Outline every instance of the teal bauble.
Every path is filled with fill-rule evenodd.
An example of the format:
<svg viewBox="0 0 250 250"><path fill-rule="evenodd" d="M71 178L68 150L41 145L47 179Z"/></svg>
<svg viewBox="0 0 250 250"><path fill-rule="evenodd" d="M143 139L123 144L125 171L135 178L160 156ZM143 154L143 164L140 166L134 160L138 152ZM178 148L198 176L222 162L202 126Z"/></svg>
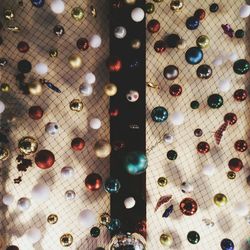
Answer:
<svg viewBox="0 0 250 250"><path fill-rule="evenodd" d="M192 244L197 244L200 240L200 235L195 231L190 231L187 236L188 241Z"/></svg>
<svg viewBox="0 0 250 250"><path fill-rule="evenodd" d="M240 59L236 61L235 60L233 67L234 72L237 74L241 75L245 74L249 71L250 67L250 65L248 61L244 59Z"/></svg>
<svg viewBox="0 0 250 250"><path fill-rule="evenodd" d="M188 63L192 65L195 65L201 62L203 58L203 53L201 48L197 47L192 47L188 49L185 54L185 58L187 62Z"/></svg>
<svg viewBox="0 0 250 250"><path fill-rule="evenodd" d="M132 175L138 175L144 172L146 172L145 171L147 167L147 163L148 165L147 159L144 153L138 152L129 152L125 158L124 165L127 172Z"/></svg>
<svg viewBox="0 0 250 250"><path fill-rule="evenodd" d="M108 224L107 225L107 229L108 229L110 233L114 234L118 232L120 230L121 226L121 221L119 219L113 218L112 218L110 223Z"/></svg>
<svg viewBox="0 0 250 250"><path fill-rule="evenodd" d="M168 111L166 110L167 109L161 106L157 106L159 107L156 107L152 110L151 115L152 118L154 122L160 122L158 123L166 121L168 117Z"/></svg>
<svg viewBox="0 0 250 250"><path fill-rule="evenodd" d="M213 94L209 96L207 102L208 106L211 108L216 109L220 108L223 104L223 99L221 95L217 94Z"/></svg>
<svg viewBox="0 0 250 250"><path fill-rule="evenodd" d="M105 182L104 187L105 191L111 194L118 193L121 187L121 185L118 179L108 178Z"/></svg>

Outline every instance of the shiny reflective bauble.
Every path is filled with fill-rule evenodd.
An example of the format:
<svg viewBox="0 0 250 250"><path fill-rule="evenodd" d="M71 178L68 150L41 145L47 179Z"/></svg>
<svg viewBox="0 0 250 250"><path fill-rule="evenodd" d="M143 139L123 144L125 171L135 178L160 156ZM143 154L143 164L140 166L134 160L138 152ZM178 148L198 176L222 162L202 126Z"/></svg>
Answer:
<svg viewBox="0 0 250 250"><path fill-rule="evenodd" d="M151 115L152 120L155 122L163 122L167 120L168 116L168 111L166 110L167 109L161 106L157 106L159 107L156 107L152 110Z"/></svg>
<svg viewBox="0 0 250 250"><path fill-rule="evenodd" d="M147 14L151 14L155 11L155 7L153 3L148 2L147 4L146 2L145 10Z"/></svg>
<svg viewBox="0 0 250 250"><path fill-rule="evenodd" d="M192 65L195 65L201 62L203 58L203 53L201 49L202 48L196 47L192 47L188 49L185 54L185 58L187 62L188 63Z"/></svg>
<svg viewBox="0 0 250 250"><path fill-rule="evenodd" d="M74 8L73 8L71 12L71 16L77 21L78 21L82 20L84 16L84 12L82 8L80 7L76 7Z"/></svg>
<svg viewBox="0 0 250 250"><path fill-rule="evenodd" d="M67 201L74 200L76 195L76 193L72 190L67 190L64 195L64 196Z"/></svg>
<svg viewBox="0 0 250 250"><path fill-rule="evenodd" d="M12 20L14 19L14 11L11 9L7 9L5 10L4 11L4 16L5 20L9 20L7 21Z"/></svg>
<svg viewBox="0 0 250 250"><path fill-rule="evenodd" d="M96 191L100 189L102 186L102 178L99 174L95 173L92 173L88 175L85 179L85 186L86 186L88 190L92 191Z"/></svg>
<svg viewBox="0 0 250 250"><path fill-rule="evenodd" d="M169 150L167 153L167 158L170 160L176 160L178 155L176 151L174 150Z"/></svg>
<svg viewBox="0 0 250 250"><path fill-rule="evenodd" d="M41 82L37 81L30 83L26 86L28 86L28 90L31 95L37 96L41 95L43 91L43 87Z"/></svg>
<svg viewBox="0 0 250 250"><path fill-rule="evenodd" d="M190 231L187 235L187 237L188 241L192 244L197 244L200 240L200 235L195 231Z"/></svg>
<svg viewBox="0 0 250 250"><path fill-rule="evenodd" d="M200 20L200 21L204 19L206 15L206 13L204 9L197 9L194 14L194 16Z"/></svg>
<svg viewBox="0 0 250 250"><path fill-rule="evenodd" d="M10 91L10 85L6 83L2 83L1 85L0 83L0 90L1 92L5 92L6 93Z"/></svg>
<svg viewBox="0 0 250 250"><path fill-rule="evenodd" d="M147 168L148 164L147 158L145 154L141 152L136 151L132 152L131 152L126 155L124 161L124 165L126 172L132 175L138 175L145 172L146 168Z"/></svg>
<svg viewBox="0 0 250 250"><path fill-rule="evenodd" d="M49 56L52 58L56 58L58 55L58 50L53 48L54 49L50 49L49 52Z"/></svg>
<svg viewBox="0 0 250 250"><path fill-rule="evenodd" d="M234 244L232 240L226 238L222 240L220 245L222 250L234 250Z"/></svg>
<svg viewBox="0 0 250 250"><path fill-rule="evenodd" d="M50 122L45 125L45 129L46 133L48 133L49 135L53 135L52 136L57 134L59 130L59 127L57 123L53 122Z"/></svg>
<svg viewBox="0 0 250 250"><path fill-rule="evenodd" d="M120 71L122 67L122 63L120 59L115 57L110 57L107 62L107 66L110 72L116 72Z"/></svg>
<svg viewBox="0 0 250 250"><path fill-rule="evenodd" d="M227 113L224 117L224 121L228 123L229 125L233 125L237 122L237 118L236 114L232 113Z"/></svg>
<svg viewBox="0 0 250 250"><path fill-rule="evenodd" d="M141 43L139 39L134 39L131 41L131 45L132 49L139 49L141 47Z"/></svg>
<svg viewBox="0 0 250 250"><path fill-rule="evenodd" d="M144 10L141 8L138 7L134 8L131 12L131 17L134 22L140 22L144 19L145 15Z"/></svg>
<svg viewBox="0 0 250 250"><path fill-rule="evenodd" d="M236 173L232 171L229 171L227 174L228 179L235 179L236 177Z"/></svg>
<svg viewBox="0 0 250 250"><path fill-rule="evenodd" d="M170 246L172 245L173 241L173 239L171 235L169 234L165 234L165 233L160 236L160 241L163 246L171 247Z"/></svg>
<svg viewBox="0 0 250 250"><path fill-rule="evenodd" d="M170 9L175 12L176 12L180 11L183 7L184 3L183 5L183 0L172 0L170 4Z"/></svg>
<svg viewBox="0 0 250 250"><path fill-rule="evenodd" d="M153 19L149 21L147 25L147 28L150 33L155 33L159 31L160 29L160 24L158 20L154 19Z"/></svg>
<svg viewBox="0 0 250 250"><path fill-rule="evenodd" d="M17 208L21 211L25 211L29 209L31 205L31 203L30 199L26 198L27 197L24 197L20 198L17 202Z"/></svg>
<svg viewBox="0 0 250 250"><path fill-rule="evenodd" d="M100 158L105 158L110 155L111 151L111 146L106 140L102 140L102 139L98 141L97 141L94 146L94 151L97 157Z"/></svg>
<svg viewBox="0 0 250 250"><path fill-rule="evenodd" d="M210 12L214 13L218 11L219 9L219 5L216 3L212 3L214 4L211 4L209 8Z"/></svg>
<svg viewBox="0 0 250 250"><path fill-rule="evenodd" d="M170 86L169 91L170 94L175 97L178 96L180 96L182 92L182 87L178 84L174 84Z"/></svg>
<svg viewBox="0 0 250 250"><path fill-rule="evenodd" d="M38 147L38 143L36 139L32 137L28 136L25 136L27 137L23 137L20 141L19 139L18 146L18 148L21 153L21 154L25 155L29 155L34 153L36 152Z"/></svg>
<svg viewBox="0 0 250 250"><path fill-rule="evenodd" d="M187 182L183 182L181 185L181 191L184 193L191 193L193 190L193 185L189 182L185 181Z"/></svg>
<svg viewBox="0 0 250 250"><path fill-rule="evenodd" d="M246 100L246 99L248 95L248 94L247 90L243 89L239 89L235 91L233 96L235 100L240 102Z"/></svg>
<svg viewBox="0 0 250 250"><path fill-rule="evenodd" d="M217 205L218 207L222 207L226 205L228 201L227 197L223 194L221 193L219 193L215 195L213 199L213 200L216 206Z"/></svg>
<svg viewBox="0 0 250 250"><path fill-rule="evenodd" d="M92 229L91 227L90 234L91 236L95 238L99 236L100 234L100 228L98 227L93 227Z"/></svg>
<svg viewBox="0 0 250 250"><path fill-rule="evenodd" d="M213 94L209 96L207 102L208 106L211 108L215 109L220 108L223 104L223 99L221 95L217 94Z"/></svg>
<svg viewBox="0 0 250 250"><path fill-rule="evenodd" d="M89 43L87 39L85 38L80 38L77 40L77 44L76 44L78 49L84 51L88 49L89 47Z"/></svg>
<svg viewBox="0 0 250 250"><path fill-rule="evenodd" d="M209 79L212 75L212 69L209 65L205 64L201 65L197 68L197 69L196 73L199 78L204 79Z"/></svg>
<svg viewBox="0 0 250 250"><path fill-rule="evenodd" d="M54 34L58 36L58 37L62 37L65 33L65 31L63 27L64 26L58 25L56 25L53 30Z"/></svg>
<svg viewBox="0 0 250 250"><path fill-rule="evenodd" d="M108 213L104 213L100 215L99 222L101 225L106 226L111 222L111 218L109 214Z"/></svg>
<svg viewBox="0 0 250 250"><path fill-rule="evenodd" d="M32 5L38 8L44 7L43 6L45 2L45 0L31 0Z"/></svg>
<svg viewBox="0 0 250 250"><path fill-rule="evenodd" d="M56 224L58 220L58 216L55 214L50 214L47 218L47 222L50 224Z"/></svg>
<svg viewBox="0 0 250 250"><path fill-rule="evenodd" d="M164 40L166 45L166 47L171 48L175 48L180 44L181 40L180 36L177 34L170 34L166 36Z"/></svg>
<svg viewBox="0 0 250 250"><path fill-rule="evenodd" d="M18 43L17 48L19 52L24 53L28 52L29 50L29 46L27 42L23 41L22 41Z"/></svg>
<svg viewBox="0 0 250 250"><path fill-rule="evenodd" d="M189 216L193 215L197 212L198 208L198 206L196 202L191 198L185 198L181 201L179 206L181 211L184 215Z"/></svg>
<svg viewBox="0 0 250 250"><path fill-rule="evenodd" d="M116 85L112 83L109 83L104 86L104 91L107 96L114 96L117 92L117 87Z"/></svg>
<svg viewBox="0 0 250 250"><path fill-rule="evenodd" d="M24 60L19 61L17 66L19 71L22 73L29 73L31 71L32 67L31 63L27 60L24 59Z"/></svg>
<svg viewBox="0 0 250 250"><path fill-rule="evenodd" d="M6 148L2 146L0 146L0 161L4 161L8 159L10 154L9 150Z"/></svg>
<svg viewBox="0 0 250 250"><path fill-rule="evenodd" d="M108 178L105 182L104 187L105 191L111 194L113 194L118 193L121 187L121 185L118 179Z"/></svg>
<svg viewBox="0 0 250 250"><path fill-rule="evenodd" d="M240 60L235 61L233 65L233 69L235 73L241 75L245 74L249 71L250 67L250 65L248 61L244 59L240 59Z"/></svg>
<svg viewBox="0 0 250 250"><path fill-rule="evenodd" d="M193 16L189 17L186 21L186 25L187 29L192 30L194 30L198 28L199 24L199 18L195 17L196 16Z"/></svg>
<svg viewBox="0 0 250 250"><path fill-rule="evenodd" d="M71 148L75 151L79 151L83 150L83 149L85 146L85 142L82 138L78 137L74 138L71 142Z"/></svg>
<svg viewBox="0 0 250 250"><path fill-rule="evenodd" d="M195 100L190 103L190 107L193 109L198 109L200 105L198 101Z"/></svg>
<svg viewBox="0 0 250 250"><path fill-rule="evenodd" d="M82 65L82 58L78 55L71 55L68 60L69 64L73 69L77 69L81 67Z"/></svg>
<svg viewBox="0 0 250 250"><path fill-rule="evenodd" d="M239 172L243 167L244 166L242 161L238 158L232 158L228 163L228 165L230 169L231 170L235 172Z"/></svg>
<svg viewBox="0 0 250 250"><path fill-rule="evenodd" d="M67 233L68 234L65 234L60 237L60 242L63 247L68 247L68 246L72 245L73 241L73 236L71 234Z"/></svg>
<svg viewBox="0 0 250 250"><path fill-rule="evenodd" d="M67 179L73 177L74 173L74 169L73 168L69 166L66 166L62 168L61 171L61 176L65 179Z"/></svg>
<svg viewBox="0 0 250 250"><path fill-rule="evenodd" d="M245 34L244 30L240 29L238 29L235 33L235 37L238 38L243 38Z"/></svg>
<svg viewBox="0 0 250 250"><path fill-rule="evenodd" d="M203 49L208 47L210 42L210 40L206 35L202 35L198 37L196 41L196 45L200 48Z"/></svg>
<svg viewBox="0 0 250 250"><path fill-rule="evenodd" d="M194 130L194 135L197 137L201 137L203 135L203 131L199 128L198 128Z"/></svg>
<svg viewBox="0 0 250 250"><path fill-rule="evenodd" d="M81 100L79 99L75 99L71 101L70 104L70 108L72 111L79 112L83 109L83 104Z"/></svg>
<svg viewBox="0 0 250 250"><path fill-rule="evenodd" d="M55 157L54 155L51 151L47 150L41 150L36 154L35 158L35 162L38 167L42 169L46 169L51 168L55 161Z"/></svg>
<svg viewBox="0 0 250 250"><path fill-rule="evenodd" d="M122 39L126 36L127 32L125 27L121 26L119 26L115 28L114 32L114 36L118 39Z"/></svg>
<svg viewBox="0 0 250 250"><path fill-rule="evenodd" d="M138 91L134 90L130 90L126 95L126 99L130 102L135 102L139 99L139 95Z"/></svg>
<svg viewBox="0 0 250 250"><path fill-rule="evenodd" d="M168 182L166 177L159 177L157 181L158 185L161 187L162 187L166 186Z"/></svg>
<svg viewBox="0 0 250 250"><path fill-rule="evenodd" d="M163 40L159 40L155 42L154 46L154 50L158 53L163 53L166 49L165 42Z"/></svg>
<svg viewBox="0 0 250 250"><path fill-rule="evenodd" d="M169 65L165 67L164 70L163 74L166 79L169 80L175 80L177 78L179 74L179 70L177 66L173 65Z"/></svg>
<svg viewBox="0 0 250 250"><path fill-rule="evenodd" d="M247 150L248 146L246 141L244 140L237 140L234 145L235 150L240 151L238 152L243 152Z"/></svg>
<svg viewBox="0 0 250 250"><path fill-rule="evenodd" d="M209 152L210 151L210 147L208 143L203 141L199 143L198 143L197 147L197 151L202 154L205 154Z"/></svg>

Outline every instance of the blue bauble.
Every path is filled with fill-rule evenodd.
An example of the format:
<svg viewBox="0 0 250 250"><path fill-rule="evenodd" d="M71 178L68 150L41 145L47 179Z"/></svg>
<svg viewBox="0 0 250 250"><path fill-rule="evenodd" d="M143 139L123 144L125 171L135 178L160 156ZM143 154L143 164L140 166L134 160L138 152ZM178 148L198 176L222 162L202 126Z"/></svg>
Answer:
<svg viewBox="0 0 250 250"><path fill-rule="evenodd" d="M44 7L43 6L45 2L45 0L31 0L32 5L38 8Z"/></svg>
<svg viewBox="0 0 250 250"><path fill-rule="evenodd" d="M167 109L161 106L157 106L159 107L156 107L152 110L151 115L152 118L154 122L163 122L167 120L168 116L168 111L166 110Z"/></svg>
<svg viewBox="0 0 250 250"><path fill-rule="evenodd" d="M224 250L234 250L234 242L233 244L232 240L226 238L222 240L221 243L221 249Z"/></svg>
<svg viewBox="0 0 250 250"><path fill-rule="evenodd" d="M121 221L119 219L113 218L112 217L111 222L107 225L107 229L111 232L109 233L113 233L113 234L118 232L121 226Z"/></svg>
<svg viewBox="0 0 250 250"><path fill-rule="evenodd" d="M127 172L132 175L138 175L144 172L146 172L145 171L147 167L147 160L146 155L140 152L131 152L130 154L129 152L125 158L125 160L124 165Z"/></svg>
<svg viewBox="0 0 250 250"><path fill-rule="evenodd" d="M188 63L193 65L197 64L201 62L203 58L203 53L201 48L197 47L192 47L188 49L185 54L185 58Z"/></svg>
<svg viewBox="0 0 250 250"><path fill-rule="evenodd" d="M198 28L199 24L199 18L198 18L194 16L190 17L186 20L186 27L190 30L194 30Z"/></svg>
<svg viewBox="0 0 250 250"><path fill-rule="evenodd" d="M121 188L121 185L118 179L116 179L108 178L105 182L104 188L105 190L106 191L111 194L118 193L120 188Z"/></svg>

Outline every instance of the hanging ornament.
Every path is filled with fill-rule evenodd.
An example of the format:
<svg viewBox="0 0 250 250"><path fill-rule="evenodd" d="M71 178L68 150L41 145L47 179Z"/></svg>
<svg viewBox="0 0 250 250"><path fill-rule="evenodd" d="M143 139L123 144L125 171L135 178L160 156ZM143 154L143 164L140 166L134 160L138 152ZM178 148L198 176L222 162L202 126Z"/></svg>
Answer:
<svg viewBox="0 0 250 250"><path fill-rule="evenodd" d="M17 202L17 208L21 211L25 211L29 209L31 205L31 203L30 199L26 198L27 197L24 197L20 198Z"/></svg>
<svg viewBox="0 0 250 250"><path fill-rule="evenodd" d="M96 224L96 217L95 213L92 210L86 209L82 211L81 211L78 217L78 221L80 225L81 225L83 229L87 229L91 227L95 224Z"/></svg>
<svg viewBox="0 0 250 250"><path fill-rule="evenodd" d="M196 202L191 198L184 198L181 202L179 206L181 211L184 215L189 216L193 215L197 212L198 206Z"/></svg>
<svg viewBox="0 0 250 250"><path fill-rule="evenodd" d="M35 162L38 167L42 169L46 169L50 168L54 164L55 160L54 154L50 151L45 149L46 150L41 150L36 154L35 158Z"/></svg>
<svg viewBox="0 0 250 250"><path fill-rule="evenodd" d="M90 235L95 238L99 236L100 234L100 228L98 227L92 227L90 231Z"/></svg>
<svg viewBox="0 0 250 250"><path fill-rule="evenodd" d="M166 36L164 40L167 48L174 48L178 47L179 43L180 45L181 40L180 36L177 34L170 34Z"/></svg>
<svg viewBox="0 0 250 250"><path fill-rule="evenodd" d="M114 31L114 36L118 39L122 39L126 36L127 32L126 28L122 26L119 26L115 28Z"/></svg>
<svg viewBox="0 0 250 250"><path fill-rule="evenodd" d="M147 2L145 8L145 10L147 14L151 14L155 11L155 7L153 3L149 2Z"/></svg>
<svg viewBox="0 0 250 250"><path fill-rule="evenodd" d="M56 135L58 133L59 129L59 127L57 123L53 122L50 122L46 124L45 127L45 132L52 136Z"/></svg>
<svg viewBox="0 0 250 250"><path fill-rule="evenodd" d="M18 43L17 48L19 52L23 53L27 53L29 51L29 47L28 43L24 42L26 41L22 41Z"/></svg>
<svg viewBox="0 0 250 250"><path fill-rule="evenodd" d="M196 41L196 45L200 48L203 49L208 47L209 45L210 40L209 40L208 36L204 35L202 35L198 37Z"/></svg>
<svg viewBox="0 0 250 250"><path fill-rule="evenodd" d="M129 197L124 200L124 205L126 209L130 209L134 207L136 203L135 199L133 197Z"/></svg>
<svg viewBox="0 0 250 250"><path fill-rule="evenodd" d="M104 213L100 215L99 222L101 225L106 226L111 222L111 218L109 214L108 213Z"/></svg>
<svg viewBox="0 0 250 250"><path fill-rule="evenodd" d="M236 173L232 171L229 171L227 174L228 179L232 180L236 178Z"/></svg>
<svg viewBox="0 0 250 250"><path fill-rule="evenodd" d="M134 22L140 22L144 19L145 15L144 10L142 8L136 7L138 8L134 8L131 12L131 17Z"/></svg>
<svg viewBox="0 0 250 250"><path fill-rule="evenodd" d="M193 192L193 188L194 189L192 184L189 182L183 182L181 185L181 191L184 193L189 193Z"/></svg>
<svg viewBox="0 0 250 250"><path fill-rule="evenodd" d="M49 56L52 58L56 58L58 55L58 50L55 48L53 48L49 50Z"/></svg>
<svg viewBox="0 0 250 250"><path fill-rule="evenodd" d="M161 187L162 187L166 186L168 182L166 177L159 177L157 181L158 185Z"/></svg>
<svg viewBox="0 0 250 250"><path fill-rule="evenodd" d="M216 3L212 3L209 8L210 12L214 13L218 11L219 9L219 5Z"/></svg>
<svg viewBox="0 0 250 250"><path fill-rule="evenodd" d="M70 201L75 199L76 195L75 191L73 190L67 190L64 195L65 199L65 200Z"/></svg>
<svg viewBox="0 0 250 250"><path fill-rule="evenodd" d="M176 160L178 155L176 151L174 150L169 150L167 153L167 158L170 160Z"/></svg>
<svg viewBox="0 0 250 250"><path fill-rule="evenodd" d="M61 0L52 0L51 4L50 5L51 10L56 14L60 14L64 12L65 8L65 5L63 1Z"/></svg>

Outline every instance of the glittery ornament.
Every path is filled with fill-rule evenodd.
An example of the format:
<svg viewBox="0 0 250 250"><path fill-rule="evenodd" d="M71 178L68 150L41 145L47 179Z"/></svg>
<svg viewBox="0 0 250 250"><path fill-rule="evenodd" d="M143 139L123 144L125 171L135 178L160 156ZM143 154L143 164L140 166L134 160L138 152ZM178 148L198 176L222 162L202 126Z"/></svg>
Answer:
<svg viewBox="0 0 250 250"><path fill-rule="evenodd" d="M72 245L73 241L73 236L71 234L67 233L65 234L63 234L60 238L60 242L63 247L68 247Z"/></svg>
<svg viewBox="0 0 250 250"><path fill-rule="evenodd" d="M196 202L191 198L184 198L181 202L179 206L181 211L184 215L189 216L193 215L197 212L198 206Z"/></svg>
<svg viewBox="0 0 250 250"><path fill-rule="evenodd" d="M79 99L75 99L71 101L70 104L70 108L72 111L79 112L83 109L83 104L81 100Z"/></svg>
<svg viewBox="0 0 250 250"><path fill-rule="evenodd" d="M205 154L209 152L210 151L210 147L208 143L203 141L199 143L198 143L197 147L197 151L202 154Z"/></svg>
<svg viewBox="0 0 250 250"><path fill-rule="evenodd" d="M244 59L240 59L236 61L235 60L233 67L234 72L237 74L241 75L245 74L249 71L250 67L250 65L248 61Z"/></svg>
<svg viewBox="0 0 250 250"><path fill-rule="evenodd" d="M92 191L96 191L100 189L102 186L102 177L100 175L95 173L92 173L88 175L85 180L85 186L86 186L88 190Z"/></svg>
<svg viewBox="0 0 250 250"><path fill-rule="evenodd" d="M157 106L159 107L156 107L152 110L151 115L152 120L155 122L160 122L158 123L166 121L168 117L168 111L166 110L167 109L161 106Z"/></svg>
<svg viewBox="0 0 250 250"><path fill-rule="evenodd" d="M213 199L213 200L216 206L217 205L218 207L222 207L226 205L228 201L227 197L223 194L221 193L219 193L215 195Z"/></svg>
<svg viewBox="0 0 250 250"><path fill-rule="evenodd" d="M235 142L234 147L237 151L242 152L246 151L248 147L247 142L243 140L239 140Z"/></svg>
<svg viewBox="0 0 250 250"><path fill-rule="evenodd" d="M32 154L36 152L38 147L38 143L37 140L32 137L28 136L26 136L19 140L18 144L18 148L21 153L21 154L28 155Z"/></svg>
<svg viewBox="0 0 250 250"><path fill-rule="evenodd" d="M161 187L162 187L166 186L168 182L166 177L159 177L157 181L158 185Z"/></svg>
<svg viewBox="0 0 250 250"><path fill-rule="evenodd" d="M56 224L58 220L58 216L55 214L50 214L47 218L47 222L50 224Z"/></svg>
<svg viewBox="0 0 250 250"><path fill-rule="evenodd" d="M172 245L173 241L173 239L171 235L169 234L165 234L165 233L160 236L160 241L163 246L171 247L170 246Z"/></svg>
<svg viewBox="0 0 250 250"><path fill-rule="evenodd" d="M209 96L207 102L208 106L211 108L215 109L220 108L223 104L223 99L221 95L217 94L213 94Z"/></svg>
<svg viewBox="0 0 250 250"><path fill-rule="evenodd" d="M42 169L46 169L50 168L54 164L55 160L54 154L51 151L47 150L41 150L36 154L35 158L35 162L38 167Z"/></svg>
<svg viewBox="0 0 250 250"><path fill-rule="evenodd" d="M203 53L201 49L202 48L196 47L192 47L188 49L185 54L185 58L188 63L192 65L195 65L201 62L203 58Z"/></svg>
<svg viewBox="0 0 250 250"><path fill-rule="evenodd" d="M239 89L235 91L233 96L235 100L240 102L246 100L246 99L248 95L248 94L247 90L243 89Z"/></svg>
<svg viewBox="0 0 250 250"><path fill-rule="evenodd" d="M239 158L232 158L228 163L228 165L230 169L231 170L235 172L239 172L243 167L243 163L242 162Z"/></svg>
<svg viewBox="0 0 250 250"><path fill-rule="evenodd" d="M88 49L89 48L89 44L87 39L85 38L81 38L77 40L77 48L80 50L84 51Z"/></svg>
<svg viewBox="0 0 250 250"><path fill-rule="evenodd" d="M187 237L188 241L192 244L197 244L200 240L200 235L195 231L190 231L187 235Z"/></svg>

